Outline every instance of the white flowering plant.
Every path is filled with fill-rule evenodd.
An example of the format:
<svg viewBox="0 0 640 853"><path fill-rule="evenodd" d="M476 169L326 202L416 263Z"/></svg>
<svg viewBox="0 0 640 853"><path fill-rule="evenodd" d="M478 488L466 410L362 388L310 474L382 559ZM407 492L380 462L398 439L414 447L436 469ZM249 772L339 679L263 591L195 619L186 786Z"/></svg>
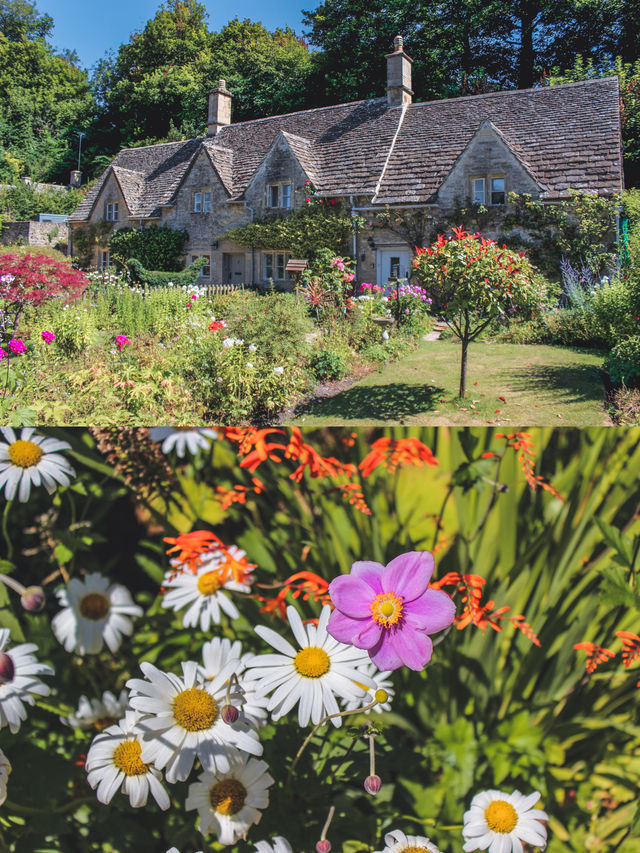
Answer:
<svg viewBox="0 0 640 853"><path fill-rule="evenodd" d="M0 848L9 851L205 851L396 853L511 853L639 850L634 821L640 772L640 738L637 731L638 608L632 593L638 574L640 437L613 431L541 431L505 435L491 430L420 430L302 431L296 428L128 429L110 428L3 431L6 461L0 536Z"/></svg>

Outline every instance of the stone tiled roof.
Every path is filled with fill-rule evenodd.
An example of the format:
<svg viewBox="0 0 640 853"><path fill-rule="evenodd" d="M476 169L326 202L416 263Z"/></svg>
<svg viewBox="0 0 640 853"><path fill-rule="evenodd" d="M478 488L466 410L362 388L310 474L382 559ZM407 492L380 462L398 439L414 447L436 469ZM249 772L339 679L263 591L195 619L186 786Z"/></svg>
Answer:
<svg viewBox="0 0 640 853"><path fill-rule="evenodd" d="M570 189L612 194L621 190L622 161L617 77L528 90L502 92L389 108L385 97L223 126L215 137L122 150L112 164L134 217L152 217L160 204L170 204L194 156L204 145L231 199L241 199L246 186L280 132L321 195L375 195L375 204L434 203L440 186L483 122L490 121L544 190L543 197L560 199ZM106 171L70 218L74 221L87 220L110 170Z"/></svg>

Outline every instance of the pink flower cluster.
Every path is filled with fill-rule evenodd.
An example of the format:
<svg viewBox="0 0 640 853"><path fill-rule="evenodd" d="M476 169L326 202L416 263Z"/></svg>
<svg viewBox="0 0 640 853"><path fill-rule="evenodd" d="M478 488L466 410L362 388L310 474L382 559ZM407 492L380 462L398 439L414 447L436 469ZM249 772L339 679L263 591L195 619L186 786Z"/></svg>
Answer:
<svg viewBox="0 0 640 853"><path fill-rule="evenodd" d="M198 297L195 293L190 296L190 297L186 304L186 307L189 308L193 307Z"/></svg>
<svg viewBox="0 0 640 853"><path fill-rule="evenodd" d="M51 344L55 339L55 334L47 330L42 330L41 336L44 341L47 345Z"/></svg>
<svg viewBox="0 0 640 853"><path fill-rule="evenodd" d="M8 343L8 347L9 351L13 354L21 354L27 352L27 347L21 339L11 339Z"/></svg>
<svg viewBox="0 0 640 853"><path fill-rule="evenodd" d="M369 291L374 294L384 293L385 289L377 285L369 283L362 282L360 286L360 291Z"/></svg>
<svg viewBox="0 0 640 853"><path fill-rule="evenodd" d="M337 267L341 272L345 272L345 266L342 257L334 257L331 262L331 267Z"/></svg>
<svg viewBox="0 0 640 853"><path fill-rule="evenodd" d="M125 345L130 345L132 342L124 335L117 335L115 341L116 339L116 345L121 353Z"/></svg>

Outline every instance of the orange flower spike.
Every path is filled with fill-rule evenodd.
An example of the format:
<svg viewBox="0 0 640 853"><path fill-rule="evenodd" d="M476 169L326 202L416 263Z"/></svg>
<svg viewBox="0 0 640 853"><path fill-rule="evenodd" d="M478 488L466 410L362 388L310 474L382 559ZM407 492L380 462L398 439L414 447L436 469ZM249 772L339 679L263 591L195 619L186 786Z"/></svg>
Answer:
<svg viewBox="0 0 640 853"><path fill-rule="evenodd" d="M574 645L573 649L580 650L585 650L587 654L586 665L586 671L590 674L594 672L600 664L616 656L614 651L600 646L592 642L583 642Z"/></svg>
<svg viewBox="0 0 640 853"><path fill-rule="evenodd" d="M640 657L640 637L637 635L627 631L616 631L616 636L622 640L623 647L622 654L623 663L626 668L630 667L633 662Z"/></svg>
<svg viewBox="0 0 640 853"><path fill-rule="evenodd" d="M196 531L180 534L176 537L165 537L163 541L174 546L166 551L167 555L178 552L176 559L181 563L185 563L194 573L202 554L218 549L225 549L224 545L218 537L210 531Z"/></svg>

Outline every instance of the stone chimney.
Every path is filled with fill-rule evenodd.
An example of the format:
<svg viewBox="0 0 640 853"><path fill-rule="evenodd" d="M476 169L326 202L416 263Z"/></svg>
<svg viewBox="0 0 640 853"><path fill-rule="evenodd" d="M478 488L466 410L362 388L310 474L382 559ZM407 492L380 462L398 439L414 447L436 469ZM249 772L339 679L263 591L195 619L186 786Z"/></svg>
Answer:
<svg viewBox="0 0 640 853"><path fill-rule="evenodd" d="M211 89L209 95L208 136L214 136L222 127L231 124L231 105L232 95L226 88L225 79L219 79L217 88Z"/></svg>
<svg viewBox="0 0 640 853"><path fill-rule="evenodd" d="M387 99L389 106L399 106L411 103L413 92L411 87L412 81L412 60L404 51L402 36L398 35L394 38L394 52L386 55L387 63Z"/></svg>
<svg viewBox="0 0 640 853"><path fill-rule="evenodd" d="M72 170L70 174L70 179L69 186L72 188L77 188L81 187L82 179L82 175L81 171L76 170Z"/></svg>

